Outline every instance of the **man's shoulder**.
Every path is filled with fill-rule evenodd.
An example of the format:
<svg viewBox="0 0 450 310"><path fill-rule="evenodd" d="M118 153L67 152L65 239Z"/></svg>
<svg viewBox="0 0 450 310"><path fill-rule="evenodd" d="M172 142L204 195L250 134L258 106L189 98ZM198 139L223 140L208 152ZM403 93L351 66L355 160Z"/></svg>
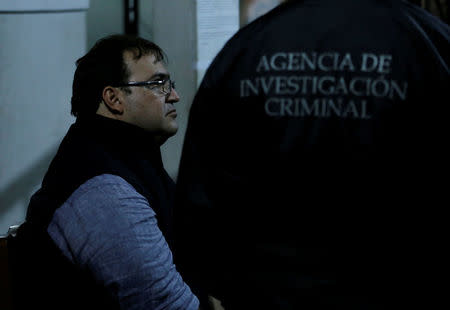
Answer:
<svg viewBox="0 0 450 310"><path fill-rule="evenodd" d="M98 175L91 178L86 181L80 188L84 188L87 189L92 187L96 187L100 186L109 185L119 186L130 187L132 188L130 184L123 178L120 176L112 174L106 173L104 174Z"/></svg>
<svg viewBox="0 0 450 310"><path fill-rule="evenodd" d="M52 226L63 227L66 229L78 231L80 227L85 227L85 231L96 232L99 228L124 227L129 227L131 222L135 222L134 218L153 218L156 214L149 205L148 201L133 188L129 183L119 176L110 174L102 174L89 179L73 192L71 196L57 209L53 215L49 230Z"/></svg>
<svg viewBox="0 0 450 310"><path fill-rule="evenodd" d="M89 179L77 188L68 199L66 203L73 205L74 204L82 204L87 201L95 201L99 204L103 204L106 202L119 202L120 198L130 197L134 197L137 199L143 198L142 197L129 182L120 176L111 174L100 174Z"/></svg>

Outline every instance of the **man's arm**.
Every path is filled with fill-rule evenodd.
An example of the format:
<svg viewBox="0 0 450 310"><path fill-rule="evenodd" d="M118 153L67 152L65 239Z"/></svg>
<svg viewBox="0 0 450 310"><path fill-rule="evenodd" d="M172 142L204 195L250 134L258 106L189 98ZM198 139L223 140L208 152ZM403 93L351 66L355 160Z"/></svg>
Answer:
<svg viewBox="0 0 450 310"><path fill-rule="evenodd" d="M143 196L136 192L133 187L120 177L111 175L102 175L91 179L78 188L66 202L56 211L48 229L49 235L70 261L90 271L98 282L103 284L114 299L118 300L122 309L198 309L198 301L175 268L169 247L157 224L156 214Z"/></svg>

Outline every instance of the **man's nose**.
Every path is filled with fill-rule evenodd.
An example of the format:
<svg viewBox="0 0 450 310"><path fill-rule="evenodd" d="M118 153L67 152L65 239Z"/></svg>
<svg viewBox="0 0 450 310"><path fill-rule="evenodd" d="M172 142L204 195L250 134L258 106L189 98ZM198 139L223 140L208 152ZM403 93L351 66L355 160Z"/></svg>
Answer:
<svg viewBox="0 0 450 310"><path fill-rule="evenodd" d="M172 88L170 93L169 94L167 98L167 102L169 102L174 103L179 101L180 99L180 98L177 92L174 88Z"/></svg>

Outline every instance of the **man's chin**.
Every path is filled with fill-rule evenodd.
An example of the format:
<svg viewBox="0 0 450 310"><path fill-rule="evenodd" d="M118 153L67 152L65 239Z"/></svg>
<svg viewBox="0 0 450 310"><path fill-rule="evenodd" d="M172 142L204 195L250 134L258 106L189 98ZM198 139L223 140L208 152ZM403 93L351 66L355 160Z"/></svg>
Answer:
<svg viewBox="0 0 450 310"><path fill-rule="evenodd" d="M169 127L167 131L170 136L171 136L175 135L178 131L179 127L177 123L174 121Z"/></svg>
<svg viewBox="0 0 450 310"><path fill-rule="evenodd" d="M161 145L165 143L168 139L176 134L178 130L178 127L175 127L168 129L164 131L164 132L157 136L157 140L159 143L159 145Z"/></svg>

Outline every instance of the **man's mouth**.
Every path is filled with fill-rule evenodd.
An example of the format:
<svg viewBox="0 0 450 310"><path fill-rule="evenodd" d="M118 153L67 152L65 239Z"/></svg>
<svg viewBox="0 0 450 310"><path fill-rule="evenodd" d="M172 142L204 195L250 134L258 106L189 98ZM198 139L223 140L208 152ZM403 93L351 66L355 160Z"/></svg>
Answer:
<svg viewBox="0 0 450 310"><path fill-rule="evenodd" d="M177 115L177 113L175 109L171 110L165 115L167 116L176 117Z"/></svg>

